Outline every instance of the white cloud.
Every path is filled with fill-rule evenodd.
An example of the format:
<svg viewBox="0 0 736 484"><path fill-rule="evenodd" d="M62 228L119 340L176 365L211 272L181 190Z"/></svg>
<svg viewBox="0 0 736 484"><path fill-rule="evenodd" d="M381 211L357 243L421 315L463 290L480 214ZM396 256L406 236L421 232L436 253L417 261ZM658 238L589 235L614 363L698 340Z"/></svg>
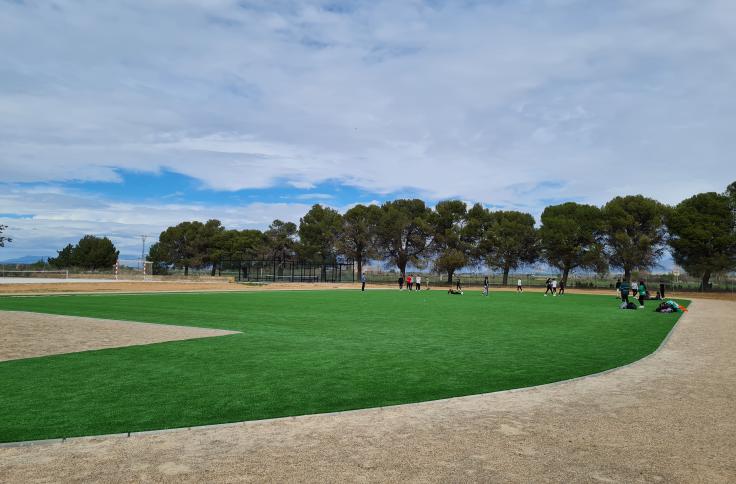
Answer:
<svg viewBox="0 0 736 484"><path fill-rule="evenodd" d="M165 169L192 176L211 188L230 190L288 185L309 190L330 179L381 195L398 191L434 199L456 197L539 212L547 200L574 199L600 204L615 195L641 192L671 203L702 190L719 190L736 177L736 98L732 93L736 78L736 3L729 0L628 0L612 4L579 0L527 2L355 2L336 12L322 7L321 2L173 1L83 3L61 0L0 5L0 62L0 172L5 182L118 180L117 168L154 172ZM67 196L55 200L48 192L43 221L14 220L13 224L46 224L50 231L69 229L108 231L124 225L133 230L149 230L193 216L238 219L241 207L114 204ZM31 196L0 209L0 213L34 213ZM282 212L278 205L250 206L248 211L269 219ZM304 208L295 203L282 210L293 215Z"/></svg>
<svg viewBox="0 0 736 484"><path fill-rule="evenodd" d="M140 235L150 235L149 244L157 239L159 233L167 227L185 220L199 220L218 219L228 228L238 229L251 228L264 229L276 218L298 222L300 218L311 206L300 203L252 203L235 206L144 202L138 203L114 203L98 197L59 191L54 188L46 192L40 187L36 187L33 197L28 197L24 189L15 188L6 193L0 193L0 204L3 213L25 214L22 218L0 216L0 224L8 226L7 235L13 238L13 242L0 250L0 260L27 255L51 255L68 243L74 243L86 234L110 237L123 255L128 255L140 253Z"/></svg>

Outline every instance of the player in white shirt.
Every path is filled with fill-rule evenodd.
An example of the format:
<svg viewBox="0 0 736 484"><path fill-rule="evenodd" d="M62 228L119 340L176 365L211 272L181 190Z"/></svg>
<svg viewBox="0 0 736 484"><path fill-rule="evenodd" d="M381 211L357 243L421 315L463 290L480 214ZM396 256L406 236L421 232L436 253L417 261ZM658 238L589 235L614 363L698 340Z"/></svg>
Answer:
<svg viewBox="0 0 736 484"><path fill-rule="evenodd" d="M523 292L522 280L520 279L518 279L517 282L517 292Z"/></svg>
<svg viewBox="0 0 736 484"><path fill-rule="evenodd" d="M420 275L417 275L415 279L415 282L416 290L419 291L421 290L421 285L422 279Z"/></svg>
<svg viewBox="0 0 736 484"><path fill-rule="evenodd" d="M553 279L552 282L552 292L553 296L556 296L557 294L557 287L558 283L556 279Z"/></svg>

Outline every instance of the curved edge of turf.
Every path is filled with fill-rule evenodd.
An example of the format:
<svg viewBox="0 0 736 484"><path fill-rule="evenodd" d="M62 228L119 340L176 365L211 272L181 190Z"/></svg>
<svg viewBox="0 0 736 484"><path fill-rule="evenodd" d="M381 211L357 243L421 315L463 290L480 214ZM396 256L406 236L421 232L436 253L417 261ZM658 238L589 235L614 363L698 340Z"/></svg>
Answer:
<svg viewBox="0 0 736 484"><path fill-rule="evenodd" d="M460 399L477 398L492 395L519 392L556 386L582 380L599 377L640 363L658 354L666 345L675 331L679 326L683 318L687 316L689 312L683 312L655 350L639 359L617 367L607 369L599 372L568 379L543 384L484 393L417 402L366 408L291 416L203 425L130 432L69 437L38 440L20 441L0 443L0 448L63 444L64 443L103 438L123 438L195 430L203 430L251 425L299 419L316 416L333 416L364 412L376 411L411 406L420 406L442 402L447 402ZM692 304L693 300L683 300L684 304L688 309Z"/></svg>

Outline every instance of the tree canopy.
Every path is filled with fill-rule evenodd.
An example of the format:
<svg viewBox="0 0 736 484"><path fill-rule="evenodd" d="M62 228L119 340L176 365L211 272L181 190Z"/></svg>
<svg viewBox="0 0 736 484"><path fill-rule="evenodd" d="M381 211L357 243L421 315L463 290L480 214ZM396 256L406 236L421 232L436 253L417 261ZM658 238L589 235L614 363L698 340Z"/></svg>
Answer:
<svg viewBox="0 0 736 484"><path fill-rule="evenodd" d="M346 211L342 218L342 227L337 243L338 252L356 262L358 274L362 273L364 263L369 259L377 256L376 243L376 228L380 218L380 208L375 205L365 205L359 204Z"/></svg>
<svg viewBox="0 0 736 484"><path fill-rule="evenodd" d="M118 259L119 253L110 239L106 237L101 238L91 235L85 235L77 244L73 246L69 244L57 252L57 257L53 258L49 258L48 263L52 266L59 268L63 268L76 267L88 270L110 269L115 265Z"/></svg>
<svg viewBox="0 0 736 484"><path fill-rule="evenodd" d="M498 211L494 212L486 211L485 221L483 225L478 248L483 261L491 268L502 270L503 276L502 284L507 285L510 270L515 269L524 264L531 264L538 259L539 249L538 238L534 219L531 214L515 211Z"/></svg>
<svg viewBox="0 0 736 484"><path fill-rule="evenodd" d="M541 216L541 225L539 232L542 253L545 260L551 265L562 271L562 280L566 283L570 272L576 268L593 269L598 269L605 264L603 237L603 220L600 208L590 205L584 205L572 202L546 207Z"/></svg>
<svg viewBox="0 0 736 484"><path fill-rule="evenodd" d="M431 218L433 235L434 268L438 273L447 273L447 282L451 284L456 271L471 264L477 240L468 219L474 212L469 212L465 203L458 200L440 201L436 206Z"/></svg>
<svg viewBox="0 0 736 484"><path fill-rule="evenodd" d="M342 216L335 209L316 204L301 218L298 231L300 240L299 251L301 259L318 263L328 262L334 260L337 254L337 242L343 226Z"/></svg>
<svg viewBox="0 0 736 484"><path fill-rule="evenodd" d="M219 225L219 221L209 221L205 224L198 221L187 221L166 229L160 234L158 243L153 245L149 252L149 256L155 265L165 264L184 270L187 276L191 267L198 267L203 265L208 257L207 251L203 250L213 239L208 239L214 227Z"/></svg>
<svg viewBox="0 0 736 484"><path fill-rule="evenodd" d="M12 242L12 239L6 236L2 236L3 232L7 229L7 226L5 225L0 224L0 247L4 247L6 243Z"/></svg>
<svg viewBox="0 0 736 484"><path fill-rule="evenodd" d="M380 253L399 269L402 276L406 276L406 268L409 263L419 266L424 261L420 258L428 252L432 240L431 211L421 199L400 199L382 203L377 229L377 242Z"/></svg>
<svg viewBox="0 0 736 484"><path fill-rule="evenodd" d="M669 242L675 262L683 267L689 274L701 278L703 290L707 290L710 278L713 273L736 269L736 224L729 197L712 192L696 195L681 202L667 215L666 224L670 235Z"/></svg>
<svg viewBox="0 0 736 484"><path fill-rule="evenodd" d="M267 250L265 255L269 258L274 258L282 260L286 260L293 257L296 252L296 241L298 230L297 225L291 222L286 222L276 219L270 225L264 234L266 238L266 244Z"/></svg>
<svg viewBox="0 0 736 484"><path fill-rule="evenodd" d="M602 207L571 202L545 207L538 230L532 214L510 210L492 211L480 204L469 207L462 200L443 200L430 209L421 199L400 199L385 202L381 205L355 205L343 214L332 208L316 204L300 219L299 225L276 219L264 230L228 230L217 220L183 222L162 232L159 241L151 246L149 257L161 271L170 267L183 268L186 275L190 267L209 267L214 275L221 260L274 259L284 261L300 259L317 264L328 263L342 257L355 262L360 273L368 260L379 260L393 265L405 276L408 265L420 268L431 266L436 272L446 274L450 283L459 269L478 264L503 272L503 283L507 285L509 272L541 260L560 270L565 281L571 272L580 269L607 272L609 265L623 270L625 279L630 279L633 271L653 268L664 252L669 231L671 248L676 262L698 277L733 269L733 239L736 235L736 185L734 181L723 194L707 193L692 197L673 208L641 195L616 197ZM65 265L73 265L75 247L69 244L53 261Z"/></svg>
<svg viewBox="0 0 736 484"><path fill-rule="evenodd" d="M653 267L664 252L664 246L666 238L664 219L668 209L658 201L639 195L635 196L616 197L607 203L603 208L604 231L609 261L612 266L624 269L624 280L629 280L634 269L645 270Z"/></svg>

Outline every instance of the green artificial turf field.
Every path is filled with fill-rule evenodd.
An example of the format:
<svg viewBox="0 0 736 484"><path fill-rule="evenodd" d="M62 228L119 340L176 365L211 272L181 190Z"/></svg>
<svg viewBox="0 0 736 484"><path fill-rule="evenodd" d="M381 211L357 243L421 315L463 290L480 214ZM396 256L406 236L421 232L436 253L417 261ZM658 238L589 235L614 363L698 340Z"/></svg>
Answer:
<svg viewBox="0 0 736 484"><path fill-rule="evenodd" d="M582 376L630 363L654 351L674 325L679 315L654 313L655 302L649 302L646 310L622 311L612 296L569 295L554 298L535 293L492 292L486 299L476 292L454 297L441 291L406 292L390 291L293 291L235 293L0 297L0 310L18 310L238 330L243 334L0 362L0 442L16 441L182 427L400 404L537 385Z"/></svg>

